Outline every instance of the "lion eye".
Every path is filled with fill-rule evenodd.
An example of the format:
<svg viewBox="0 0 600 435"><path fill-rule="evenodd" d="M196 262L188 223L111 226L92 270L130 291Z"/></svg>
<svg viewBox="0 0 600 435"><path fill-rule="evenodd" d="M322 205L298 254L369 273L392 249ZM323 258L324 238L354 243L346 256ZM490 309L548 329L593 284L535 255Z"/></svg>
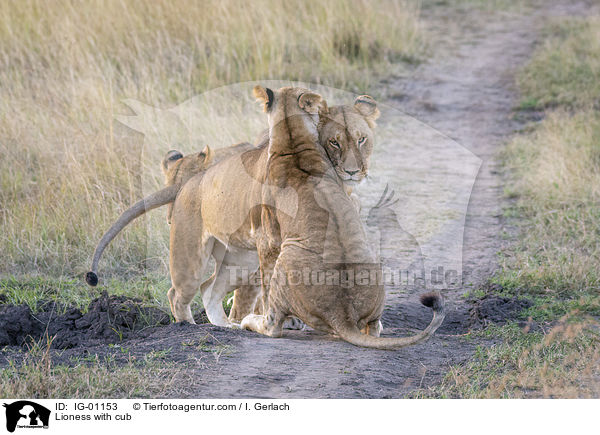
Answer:
<svg viewBox="0 0 600 435"><path fill-rule="evenodd" d="M358 143L359 145L363 145L366 140L366 137L365 136L361 136L363 137L359 138Z"/></svg>
<svg viewBox="0 0 600 435"><path fill-rule="evenodd" d="M329 142L334 148L339 149L340 149L340 147L339 143L335 140L331 139L333 140L330 140Z"/></svg>

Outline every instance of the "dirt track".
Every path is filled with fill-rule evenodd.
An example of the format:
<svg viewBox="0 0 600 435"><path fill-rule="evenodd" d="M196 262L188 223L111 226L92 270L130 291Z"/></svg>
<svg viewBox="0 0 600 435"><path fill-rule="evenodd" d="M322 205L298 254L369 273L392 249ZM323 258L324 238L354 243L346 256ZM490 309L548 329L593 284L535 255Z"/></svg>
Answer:
<svg viewBox="0 0 600 435"><path fill-rule="evenodd" d="M444 324L430 341L401 351L390 352L358 348L332 337L305 331L289 331L282 339L269 339L246 331L230 330L207 325L174 324L126 334L122 343L134 355L142 356L149 351L170 349L167 358L180 363L187 382L172 392L173 397L332 398L399 398L417 388L430 386L440 381L449 366L467 361L481 342L462 336L470 329L488 320L500 321L515 314L519 307L511 301L491 299L474 306L462 298L465 289L481 286L496 268L496 253L500 249L502 226L502 179L493 157L499 148L522 123L512 115L518 101L514 88L514 73L530 56L538 30L548 17L561 14L577 14L585 10L584 3L554 2L544 10L497 14L475 11L456 12L444 6L423 10L423 17L436 42L432 57L407 78L387 80L388 104L406 112L454 139L483 160L469 204L464 235L463 268L466 278L462 289L445 291L449 313ZM388 298L383 320L386 335L408 334L415 329L422 329L430 320L430 311L419 305L416 296ZM60 362L69 362L69 357L116 352L116 359L126 358L104 344L118 339L109 332L105 336L98 334L96 344L85 348L72 340L55 359ZM6 344L19 345L18 338L28 328L37 331L34 317L29 324L14 329ZM71 313L72 319L60 319L70 333L86 321L79 313ZM223 352L205 352L182 342L201 344ZM110 319L110 309L102 312L96 321L101 323ZM5 362L4 356L0 355L0 365ZM6 308L0 316L9 316ZM27 319L27 313L17 315ZM123 327L132 329L126 321Z"/></svg>

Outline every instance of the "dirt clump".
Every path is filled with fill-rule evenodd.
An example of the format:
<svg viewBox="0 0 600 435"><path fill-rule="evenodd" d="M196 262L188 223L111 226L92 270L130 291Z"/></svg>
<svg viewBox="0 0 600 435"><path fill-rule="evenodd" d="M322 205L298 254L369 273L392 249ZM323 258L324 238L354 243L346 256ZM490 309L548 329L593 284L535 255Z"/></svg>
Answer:
<svg viewBox="0 0 600 435"><path fill-rule="evenodd" d="M0 346L15 345L22 346L27 342L29 337L34 338L41 336L43 332L43 328L40 322L33 318L32 313L29 307L25 305L0 305Z"/></svg>
<svg viewBox="0 0 600 435"><path fill-rule="evenodd" d="M53 338L52 347L58 349L67 349L82 345L118 342L145 328L152 326L170 324L170 316L159 308L143 306L141 300L120 296L110 296L106 293L100 297L92 301L84 312L77 308L71 308L65 309L54 302L47 302L42 304L39 312L33 313L27 305L0 305L0 346L13 345L22 346L33 340L38 340L46 335Z"/></svg>

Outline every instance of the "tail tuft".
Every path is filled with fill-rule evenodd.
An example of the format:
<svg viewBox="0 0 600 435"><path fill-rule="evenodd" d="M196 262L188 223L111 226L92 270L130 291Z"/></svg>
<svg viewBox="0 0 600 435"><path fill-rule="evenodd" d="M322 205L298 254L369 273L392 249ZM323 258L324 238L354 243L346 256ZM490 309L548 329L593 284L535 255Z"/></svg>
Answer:
<svg viewBox="0 0 600 435"><path fill-rule="evenodd" d="M91 271L89 272L87 272L85 276L85 279L88 285L95 287L98 283L98 278L97 274Z"/></svg>
<svg viewBox="0 0 600 435"><path fill-rule="evenodd" d="M440 294L436 292L428 292L420 296L420 301L423 305L436 310L443 306L443 302Z"/></svg>

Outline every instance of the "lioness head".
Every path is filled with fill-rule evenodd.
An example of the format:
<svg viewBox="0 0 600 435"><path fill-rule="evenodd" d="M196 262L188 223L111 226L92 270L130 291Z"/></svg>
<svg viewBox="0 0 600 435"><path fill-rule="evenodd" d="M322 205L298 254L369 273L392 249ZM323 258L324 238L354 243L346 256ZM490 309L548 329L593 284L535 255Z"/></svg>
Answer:
<svg viewBox="0 0 600 435"><path fill-rule="evenodd" d="M374 136L372 130L376 125L375 121L380 115L376 101L371 97L364 95L356 98L353 106L345 105L332 107L320 113L319 134L319 140L327 154L341 180L350 185L359 183L366 177L374 142Z"/></svg>
<svg viewBox="0 0 600 435"><path fill-rule="evenodd" d="M171 150L167 152L162 162L161 167L163 173L165 177L165 185L170 186L178 183L182 185L193 176L203 171L212 163L213 157L213 153L209 146L206 146L201 152L189 155L184 157L182 153L176 150Z"/></svg>

